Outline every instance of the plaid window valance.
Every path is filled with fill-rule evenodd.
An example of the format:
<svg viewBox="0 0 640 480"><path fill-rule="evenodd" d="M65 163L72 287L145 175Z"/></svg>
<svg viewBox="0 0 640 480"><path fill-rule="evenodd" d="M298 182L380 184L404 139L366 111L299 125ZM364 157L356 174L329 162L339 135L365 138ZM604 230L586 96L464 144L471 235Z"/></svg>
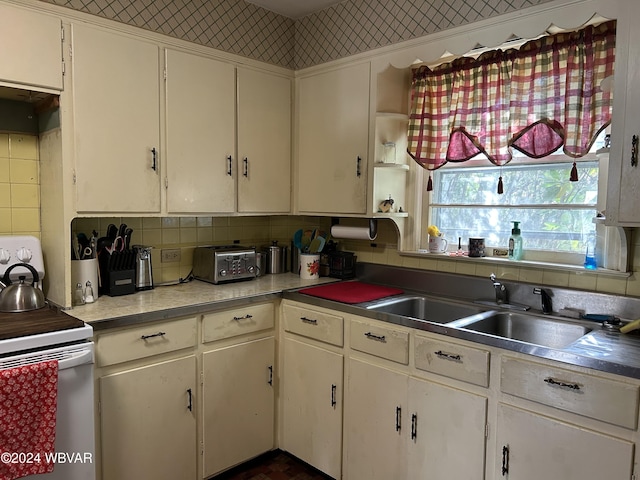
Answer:
<svg viewBox="0 0 640 480"><path fill-rule="evenodd" d="M504 165L512 159L511 148L518 149L530 157L539 158L550 154L563 145L564 152L573 158L586 155L600 131L610 123L613 92L600 89L602 81L613 74L615 51L615 20L595 26L589 26L577 31L546 36L526 43L518 49L489 51L476 58L463 57L433 68L422 66L413 71L410 118L408 132L408 153L425 169L434 170L449 162L463 162L482 152L495 165Z"/></svg>

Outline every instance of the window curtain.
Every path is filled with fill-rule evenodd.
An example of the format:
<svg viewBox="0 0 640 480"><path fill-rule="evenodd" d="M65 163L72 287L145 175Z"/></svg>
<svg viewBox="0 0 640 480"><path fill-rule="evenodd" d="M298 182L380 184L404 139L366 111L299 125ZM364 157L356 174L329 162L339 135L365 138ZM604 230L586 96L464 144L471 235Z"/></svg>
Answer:
<svg viewBox="0 0 640 480"><path fill-rule="evenodd" d="M495 165L501 166L510 162L514 148L533 158L545 157L562 146L567 155L575 158L587 154L598 134L610 123L612 92L600 88L602 81L613 74L615 51L615 20L595 26L589 26L577 31L552 35L528 42L518 49L488 51L477 58L463 57L433 68L422 66L412 71L411 108L408 132L408 152L415 161L428 170L434 170L449 162L464 162L482 152Z"/></svg>

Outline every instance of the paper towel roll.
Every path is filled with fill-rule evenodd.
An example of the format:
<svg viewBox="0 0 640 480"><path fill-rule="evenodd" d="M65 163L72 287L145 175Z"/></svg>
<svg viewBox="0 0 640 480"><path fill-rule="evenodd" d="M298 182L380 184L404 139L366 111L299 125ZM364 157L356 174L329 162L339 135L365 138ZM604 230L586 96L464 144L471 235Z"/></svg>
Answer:
<svg viewBox="0 0 640 480"><path fill-rule="evenodd" d="M345 239L351 239L366 240L371 241L376 239L377 233L372 236L370 228L366 227L359 227L347 226L335 225L331 227L331 233L332 237L336 238Z"/></svg>

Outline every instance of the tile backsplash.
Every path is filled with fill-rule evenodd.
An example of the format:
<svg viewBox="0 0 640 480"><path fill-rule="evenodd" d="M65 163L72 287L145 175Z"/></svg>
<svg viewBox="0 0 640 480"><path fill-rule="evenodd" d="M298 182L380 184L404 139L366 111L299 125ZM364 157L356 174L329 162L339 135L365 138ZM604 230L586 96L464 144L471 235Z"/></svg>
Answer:
<svg viewBox="0 0 640 480"><path fill-rule="evenodd" d="M323 217L291 216L250 216L246 217L140 217L76 218L72 223L72 232L77 234L81 232L89 236L94 229L103 237L110 222L118 226L123 222L134 230L131 241L131 245L139 244L153 247L152 254L153 277L155 283L174 282L181 278L186 278L192 269L193 251L196 246L237 244L245 246L254 246L258 248L277 240L280 244L289 246L295 231L299 229L318 229L328 231L330 227L330 219ZM180 262L163 262L161 258L161 249L180 249Z"/></svg>
<svg viewBox="0 0 640 480"><path fill-rule="evenodd" d="M38 137L33 135L19 134L0 134L0 235L32 235L40 238L40 186L38 144Z"/></svg>

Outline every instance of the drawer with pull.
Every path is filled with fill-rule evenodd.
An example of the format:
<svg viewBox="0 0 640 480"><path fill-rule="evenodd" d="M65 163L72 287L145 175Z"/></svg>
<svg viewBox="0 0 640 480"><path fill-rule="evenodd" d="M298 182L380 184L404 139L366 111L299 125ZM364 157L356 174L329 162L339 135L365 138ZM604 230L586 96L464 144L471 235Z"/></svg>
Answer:
<svg viewBox="0 0 640 480"><path fill-rule="evenodd" d="M504 356L501 362L501 391L519 397L630 429L636 429L638 417L638 399L640 387L616 380L585 374L562 368Z"/></svg>
<svg viewBox="0 0 640 480"><path fill-rule="evenodd" d="M174 351L195 346L197 342L197 322L198 318L194 316L165 322L156 322L130 328L115 332L109 332L98 335L95 348L96 356L96 362L98 366L106 366Z"/></svg>
<svg viewBox="0 0 640 480"><path fill-rule="evenodd" d="M202 342L206 343L236 336L274 328L275 322L274 303L255 304L254 305L242 306L232 309L206 314L203 317Z"/></svg>
<svg viewBox="0 0 640 480"><path fill-rule="evenodd" d="M379 325L375 325L365 322L354 320L351 323L351 330L350 343L352 349L373 355L406 365L408 364L409 354L409 332L403 331Z"/></svg>
<svg viewBox="0 0 640 480"><path fill-rule="evenodd" d="M416 334L415 341L415 366L419 369L485 387L489 386L489 368L490 352L482 349L428 338Z"/></svg>
<svg viewBox="0 0 640 480"><path fill-rule="evenodd" d="M303 308L291 305L285 305L283 309L284 317L283 322L284 330L290 332L320 341L341 347L344 343L344 320L342 316L331 314L308 308Z"/></svg>

